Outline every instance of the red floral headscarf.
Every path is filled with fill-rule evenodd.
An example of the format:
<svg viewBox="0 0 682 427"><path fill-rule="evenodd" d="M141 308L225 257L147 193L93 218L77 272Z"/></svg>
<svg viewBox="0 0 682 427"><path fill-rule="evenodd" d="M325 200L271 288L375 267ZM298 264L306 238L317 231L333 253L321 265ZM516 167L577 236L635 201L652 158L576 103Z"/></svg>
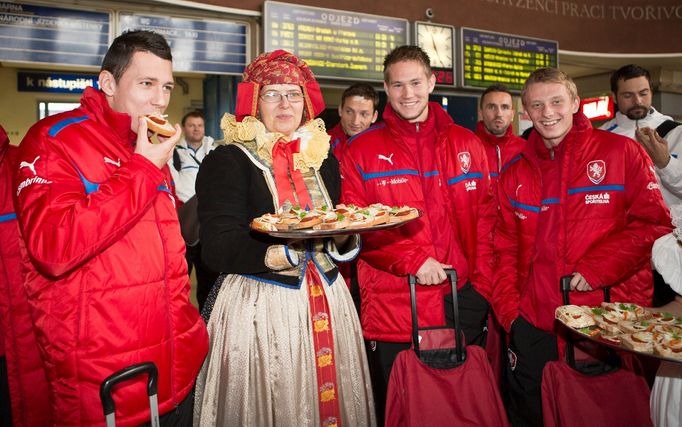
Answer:
<svg viewBox="0 0 682 427"><path fill-rule="evenodd" d="M293 84L301 86L304 94L307 119L311 120L324 110L325 106L319 85L310 69L305 62L289 52L282 50L263 53L254 59L245 69L243 75L243 82L238 84L237 103L235 113L236 119L240 121L246 116L256 116L257 112L259 91L262 86L277 84Z"/></svg>

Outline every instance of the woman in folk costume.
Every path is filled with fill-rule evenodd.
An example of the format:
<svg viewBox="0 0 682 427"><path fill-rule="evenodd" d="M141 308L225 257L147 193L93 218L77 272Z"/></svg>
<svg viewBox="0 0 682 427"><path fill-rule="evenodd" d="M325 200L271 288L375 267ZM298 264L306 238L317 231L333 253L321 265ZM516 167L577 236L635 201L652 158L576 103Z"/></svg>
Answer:
<svg viewBox="0 0 682 427"><path fill-rule="evenodd" d="M202 163L196 182L204 261L212 270L224 272L208 300L210 351L197 380L194 424L204 426L359 426L375 424L373 401L361 330L349 291L335 265L335 261L351 260L359 251L358 236L320 240L291 241L251 231L248 226L252 219L266 213L276 211L285 204L310 208L336 205L340 195L340 177L337 161L329 154L329 139L322 120L313 118L325 108L319 87L309 67L293 54L279 50L259 55L245 70L238 88L236 117L226 113L221 124L227 144L213 151Z"/></svg>

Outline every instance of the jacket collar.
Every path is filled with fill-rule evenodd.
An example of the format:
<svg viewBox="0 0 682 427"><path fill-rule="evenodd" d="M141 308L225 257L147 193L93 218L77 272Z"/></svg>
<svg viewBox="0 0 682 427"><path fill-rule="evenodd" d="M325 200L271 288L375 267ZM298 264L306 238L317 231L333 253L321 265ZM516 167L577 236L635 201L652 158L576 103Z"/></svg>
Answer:
<svg viewBox="0 0 682 427"><path fill-rule="evenodd" d="M87 87L84 92L81 98L81 104L86 111L97 121L112 129L118 136L121 141L125 141L131 146L135 145L136 135L131 129L131 117L126 113L120 113L111 109L103 92L92 87Z"/></svg>
<svg viewBox="0 0 682 427"><path fill-rule="evenodd" d="M506 129L505 134L499 137L492 134L488 132L484 125L483 121L477 122L475 134L486 144L494 147L494 146L508 142L513 136L513 130L511 125Z"/></svg>
<svg viewBox="0 0 682 427"><path fill-rule="evenodd" d="M447 125L453 123L452 119L446 111L437 102L428 102L428 115L425 121L419 123L419 133L424 133L429 132L435 129L437 131L444 130ZM389 102L385 108L383 115L383 119L391 131L403 135L414 135L417 131L417 123L411 123L401 117L394 111Z"/></svg>
<svg viewBox="0 0 682 427"><path fill-rule="evenodd" d="M593 130L591 122L587 118L581 111L573 115L573 125L560 144L554 149L564 153L574 149L577 154L585 148L585 142L589 140ZM545 147L539 132L535 131L530 134L528 142L521 153L525 157L535 162L539 157L537 151L539 147Z"/></svg>

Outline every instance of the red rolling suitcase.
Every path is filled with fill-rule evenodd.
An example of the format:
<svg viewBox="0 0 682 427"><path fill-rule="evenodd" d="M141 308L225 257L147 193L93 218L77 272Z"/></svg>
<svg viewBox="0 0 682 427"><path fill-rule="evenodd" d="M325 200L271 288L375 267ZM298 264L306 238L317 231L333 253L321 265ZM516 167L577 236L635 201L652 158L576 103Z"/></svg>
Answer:
<svg viewBox="0 0 682 427"><path fill-rule="evenodd" d="M508 420L485 351L479 346L465 346L459 322L456 282L456 273L452 270L446 270L452 287L455 329L444 327L419 329L417 319L415 277L409 277L412 312L412 348L399 353L393 366L389 381L386 406L385 423L386 427L401 426L508 426Z"/></svg>
<svg viewBox="0 0 682 427"><path fill-rule="evenodd" d="M604 359L583 361L576 360L574 344L569 332L566 341L566 362L560 360L550 362L544 367L541 387L542 395L543 420L545 427L626 426L651 427L649 404L649 389L637 358L630 354L624 353L619 356L609 348ZM569 296L571 275L561 278L561 288L564 304L569 304ZM605 301L609 301L608 289L604 288Z"/></svg>

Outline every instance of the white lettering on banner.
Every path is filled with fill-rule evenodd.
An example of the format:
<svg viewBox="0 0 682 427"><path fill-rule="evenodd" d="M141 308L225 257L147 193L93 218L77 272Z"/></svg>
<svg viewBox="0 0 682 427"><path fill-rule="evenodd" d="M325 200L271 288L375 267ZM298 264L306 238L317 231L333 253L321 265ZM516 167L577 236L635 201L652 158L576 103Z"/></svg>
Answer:
<svg viewBox="0 0 682 427"><path fill-rule="evenodd" d="M94 79L79 78L74 80L68 80L60 78L54 78L48 77L45 79L37 79L37 87L42 87L56 89L66 89L70 91L77 90L84 90L86 87L95 85ZM27 86L33 86L33 84L27 84Z"/></svg>
<svg viewBox="0 0 682 427"><path fill-rule="evenodd" d="M585 204L609 204L610 202L610 194L608 193L601 193L597 194L589 194L585 195Z"/></svg>

